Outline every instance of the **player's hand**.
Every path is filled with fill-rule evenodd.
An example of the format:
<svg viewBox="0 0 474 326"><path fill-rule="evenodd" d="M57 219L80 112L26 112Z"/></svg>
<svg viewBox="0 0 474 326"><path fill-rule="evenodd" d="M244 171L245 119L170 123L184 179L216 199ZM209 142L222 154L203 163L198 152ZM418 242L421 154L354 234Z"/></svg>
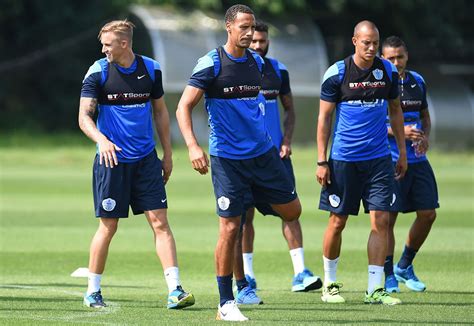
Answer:
<svg viewBox="0 0 474 326"><path fill-rule="evenodd" d="M404 177L405 174L407 170L407 162L406 153L402 154L401 152L400 154L395 167L395 179L398 180Z"/></svg>
<svg viewBox="0 0 474 326"><path fill-rule="evenodd" d="M199 145L194 145L189 147L188 152L189 150L189 158L191 162L194 169L194 170L198 171L201 175L204 175L208 173L209 161L207 155L202 149Z"/></svg>
<svg viewBox="0 0 474 326"><path fill-rule="evenodd" d="M283 159L288 159L292 153L291 146L290 144L282 144L280 150L280 157Z"/></svg>
<svg viewBox="0 0 474 326"><path fill-rule="evenodd" d="M423 135L423 137L421 141L419 142L418 147L418 153L424 155L428 151L429 147L429 141L428 137L425 136L427 135Z"/></svg>
<svg viewBox="0 0 474 326"><path fill-rule="evenodd" d="M121 151L122 149L110 141L106 138L105 138L96 143L98 144L99 156L99 164L105 163L105 166L108 167L112 168L117 165L118 165L118 160L116 155L116 151Z"/></svg>
<svg viewBox="0 0 474 326"><path fill-rule="evenodd" d="M321 165L323 166L318 166L316 172L316 177L318 182L322 187L326 187L329 184L331 184L330 175L330 169L328 165Z"/></svg>
<svg viewBox="0 0 474 326"><path fill-rule="evenodd" d="M424 136L424 132L421 130L416 128L412 125L406 125L404 128L405 138L407 139L415 142L420 141L422 140Z"/></svg>
<svg viewBox="0 0 474 326"><path fill-rule="evenodd" d="M171 174L173 167L172 156L170 155L164 155L162 159L163 180L165 185L167 183Z"/></svg>

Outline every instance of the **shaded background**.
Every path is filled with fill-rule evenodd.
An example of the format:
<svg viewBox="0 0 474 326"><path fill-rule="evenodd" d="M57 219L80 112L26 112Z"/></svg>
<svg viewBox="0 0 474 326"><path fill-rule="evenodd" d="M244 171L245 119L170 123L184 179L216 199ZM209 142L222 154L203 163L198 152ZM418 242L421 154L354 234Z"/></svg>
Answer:
<svg viewBox="0 0 474 326"><path fill-rule="evenodd" d="M153 56L150 39L143 25L130 16L130 4L155 5L185 13L197 9L223 19L223 14L230 5L237 3L249 4L258 16L270 22L298 20L303 16L311 20L321 31L326 47L329 64L352 53L353 47L350 40L354 24L363 19L373 20L380 29L382 39L393 34L401 36L407 43L410 54L409 66L425 75L428 85L434 81L447 92L436 91L444 102L442 120L455 116L466 124L462 133L457 126L458 122L452 122L452 127L437 131L436 142L441 146L452 148L474 148L472 137L474 74L472 59L474 55L474 44L470 24L474 10L474 2L459 0L452 1L430 0L373 1L367 0L323 0L319 1L299 0L258 0L252 1L192 0L170 1L136 0L81 1L41 0L2 0L0 14L0 109L0 129L4 143L14 135L22 134L32 136L54 134L70 135L74 139L81 134L77 124L77 113L82 79L89 66L102 55L100 44L96 37L101 25L112 19L131 18L137 25L134 47L135 52ZM299 114L295 141L299 143L314 143L314 132L317 113L318 99L313 97L298 97L296 101ZM459 87L439 76L447 76L461 82L469 105L459 108L455 91ZM173 112L180 94L171 94L167 97L168 109ZM180 136L173 136L173 142L181 142ZM458 109L450 113L450 102ZM84 137L77 137L78 141L89 141Z"/></svg>

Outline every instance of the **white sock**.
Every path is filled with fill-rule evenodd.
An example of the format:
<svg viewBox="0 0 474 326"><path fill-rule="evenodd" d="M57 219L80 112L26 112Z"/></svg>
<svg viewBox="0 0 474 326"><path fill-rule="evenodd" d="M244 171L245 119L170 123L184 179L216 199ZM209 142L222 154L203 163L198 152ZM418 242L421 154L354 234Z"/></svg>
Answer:
<svg viewBox="0 0 474 326"><path fill-rule="evenodd" d="M289 251L292 261L294 270L294 274L295 276L302 272L305 268L304 259L304 252L303 248L299 248L293 249Z"/></svg>
<svg viewBox="0 0 474 326"><path fill-rule="evenodd" d="M89 295L100 290L100 285L102 274L97 274L90 272L89 271L88 280L88 285L87 294Z"/></svg>
<svg viewBox="0 0 474 326"><path fill-rule="evenodd" d="M176 289L180 284L179 275L179 271L178 267L170 267L164 270L165 280L166 280L169 292L170 293Z"/></svg>
<svg viewBox="0 0 474 326"><path fill-rule="evenodd" d="M253 253L243 253L243 260L244 270L244 274L248 275L252 278L256 278L255 277L253 269Z"/></svg>
<svg viewBox="0 0 474 326"><path fill-rule="evenodd" d="M336 282L336 278L337 266L339 258L338 256L335 260L331 260L323 256L324 274L324 285L329 284L335 282Z"/></svg>
<svg viewBox="0 0 474 326"><path fill-rule="evenodd" d="M368 267L368 286L367 293L370 294L377 288L383 286L382 279L383 279L384 271L384 266L370 265Z"/></svg>

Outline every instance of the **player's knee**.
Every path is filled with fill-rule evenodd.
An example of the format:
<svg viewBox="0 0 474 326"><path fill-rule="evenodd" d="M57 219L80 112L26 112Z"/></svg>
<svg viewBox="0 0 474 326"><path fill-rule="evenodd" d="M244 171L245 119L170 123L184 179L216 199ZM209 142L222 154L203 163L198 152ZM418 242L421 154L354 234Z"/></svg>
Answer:
<svg viewBox="0 0 474 326"><path fill-rule="evenodd" d="M302 208L300 203L299 200L295 200L294 202L290 204L290 206L283 210L284 211L280 213L282 219L286 222L292 222L298 220L302 212Z"/></svg>
<svg viewBox="0 0 474 326"><path fill-rule="evenodd" d="M152 227L154 232L157 233L164 233L169 231L169 224L167 221L157 220L157 221L153 223Z"/></svg>
<svg viewBox="0 0 474 326"><path fill-rule="evenodd" d="M426 221L427 223L432 224L433 224L436 219L437 215L435 210L430 210L428 211L424 211L418 216L420 217Z"/></svg>
<svg viewBox="0 0 474 326"><path fill-rule="evenodd" d="M238 233L239 235L240 227L240 223L236 223L228 221L223 222L225 223L221 223L221 234L226 236L227 237L237 237Z"/></svg>
<svg viewBox="0 0 474 326"><path fill-rule="evenodd" d="M109 223L105 225L103 223L99 228L98 232L104 237L108 239L111 239L115 234L118 228L118 223Z"/></svg>
<svg viewBox="0 0 474 326"><path fill-rule="evenodd" d="M346 223L347 219L341 218L331 218L329 225L329 226L335 234L336 233L340 233L344 230Z"/></svg>

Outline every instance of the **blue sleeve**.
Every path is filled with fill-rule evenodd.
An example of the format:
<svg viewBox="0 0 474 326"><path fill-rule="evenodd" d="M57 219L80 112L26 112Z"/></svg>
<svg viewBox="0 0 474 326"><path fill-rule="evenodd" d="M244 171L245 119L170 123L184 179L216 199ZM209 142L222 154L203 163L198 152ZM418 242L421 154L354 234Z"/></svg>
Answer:
<svg viewBox="0 0 474 326"><path fill-rule="evenodd" d="M385 59L381 59L383 63L388 75L391 82L391 86L389 92L389 96L388 96L390 100L396 99L399 95L398 83L399 77L398 71L394 64L389 61Z"/></svg>
<svg viewBox="0 0 474 326"><path fill-rule="evenodd" d="M162 81L162 73L160 64L155 60L145 56L142 56L145 66L149 75L153 82L151 94L151 98L156 99L157 99L161 98L164 94L163 86Z"/></svg>
<svg viewBox="0 0 474 326"><path fill-rule="evenodd" d="M199 59L196 65L188 82L188 85L204 90L207 90L214 80L218 74L220 69L220 65L217 51L213 50L204 56Z"/></svg>
<svg viewBox="0 0 474 326"><path fill-rule="evenodd" d="M345 66L344 61L338 61L330 67L327 70L324 75L322 84L321 85L321 94L320 98L325 101L334 103L338 102L340 98L341 86L345 71Z"/></svg>
<svg viewBox="0 0 474 326"><path fill-rule="evenodd" d="M278 66L282 83L280 90L280 94L284 95L290 93L291 91L289 75L289 73L285 65L279 62L278 61Z"/></svg>
<svg viewBox="0 0 474 326"><path fill-rule="evenodd" d="M421 88L423 92L423 95L421 107L422 109L426 109L428 107L427 98L427 93L426 84L424 78L419 74L413 71L410 71L410 72L414 77L418 84Z"/></svg>
<svg viewBox="0 0 474 326"><path fill-rule="evenodd" d="M97 60L88 70L83 80L81 91L81 97L94 98L98 98L102 81L102 65Z"/></svg>
<svg viewBox="0 0 474 326"><path fill-rule="evenodd" d="M263 69L265 62L264 64L264 59L257 53L253 51L250 51L250 52L253 56L257 64L257 66L260 72L263 73Z"/></svg>

